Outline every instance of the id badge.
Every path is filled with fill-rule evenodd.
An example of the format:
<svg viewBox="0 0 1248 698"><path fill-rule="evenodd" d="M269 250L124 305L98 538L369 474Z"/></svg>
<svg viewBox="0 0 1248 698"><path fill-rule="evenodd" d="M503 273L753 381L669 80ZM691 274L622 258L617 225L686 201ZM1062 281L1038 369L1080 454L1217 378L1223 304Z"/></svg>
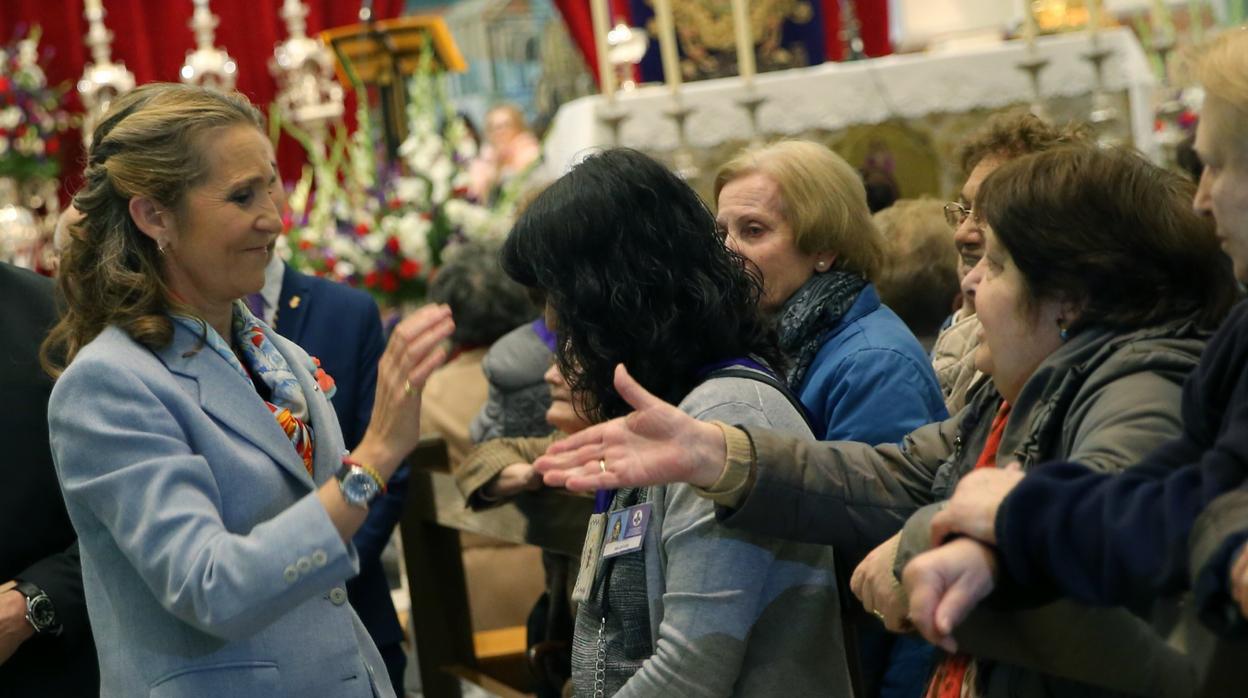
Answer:
<svg viewBox="0 0 1248 698"><path fill-rule="evenodd" d="M606 523L606 536L602 546L602 558L606 559L634 552L641 549L643 545L645 533L650 521L652 504L647 502L610 513Z"/></svg>
<svg viewBox="0 0 1248 698"><path fill-rule="evenodd" d="M601 559L601 548L603 537L604 524L607 517L605 513L596 513L590 517L580 559L577 578L571 595L572 601L576 604L584 603L588 598L595 579L598 566Z"/></svg>

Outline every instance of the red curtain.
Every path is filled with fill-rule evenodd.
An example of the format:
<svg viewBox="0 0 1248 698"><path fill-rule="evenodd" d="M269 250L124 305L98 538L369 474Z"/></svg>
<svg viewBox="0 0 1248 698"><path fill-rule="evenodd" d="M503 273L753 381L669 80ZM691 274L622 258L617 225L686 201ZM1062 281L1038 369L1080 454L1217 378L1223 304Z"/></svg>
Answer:
<svg viewBox="0 0 1248 698"><path fill-rule="evenodd" d="M555 0L555 4L560 12L573 39L584 58L588 67L596 82L600 83L599 68L597 59L590 7L590 0ZM608 0L611 12L610 24L614 25L617 18L627 22L632 22L631 13L628 6L628 0Z"/></svg>
<svg viewBox="0 0 1248 698"><path fill-rule="evenodd" d="M124 62L139 84L156 81L176 81L187 52L194 49L194 37L189 25L193 7L191 0L104 0L105 24L113 34L112 60ZM276 45L287 38L286 24L279 14L281 0L213 0L209 5L220 21L215 31L215 44L229 53L239 65L237 88L266 113L277 86L267 67ZM36 23L42 28L41 53L50 84L68 83L72 86L66 97L66 106L74 112L82 108L73 87L91 56L84 42L88 27L82 0L0 0L0 42L7 43ZM302 0L309 10L306 20L309 36L326 28L357 23L360 0ZM71 193L79 186L82 155L78 133L67 136L67 147L63 155L62 180L63 195ZM279 167L285 180L298 178L304 157L298 145L284 138L279 148ZM374 0L373 17L383 19L399 16L405 0ZM353 98L348 104L348 111L354 108Z"/></svg>

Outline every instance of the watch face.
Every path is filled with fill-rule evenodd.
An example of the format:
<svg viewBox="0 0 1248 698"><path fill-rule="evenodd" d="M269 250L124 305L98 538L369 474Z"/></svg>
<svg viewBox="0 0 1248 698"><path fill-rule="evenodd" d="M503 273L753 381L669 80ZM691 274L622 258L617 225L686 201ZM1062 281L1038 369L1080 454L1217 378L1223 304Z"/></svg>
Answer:
<svg viewBox="0 0 1248 698"><path fill-rule="evenodd" d="M366 504L374 498L379 490L373 478L361 470L353 470L342 479L341 488L346 499L353 504Z"/></svg>
<svg viewBox="0 0 1248 698"><path fill-rule="evenodd" d="M31 623L37 630L41 631L54 626L56 622L54 607L51 600L46 596L39 596L31 600L28 610L29 610Z"/></svg>

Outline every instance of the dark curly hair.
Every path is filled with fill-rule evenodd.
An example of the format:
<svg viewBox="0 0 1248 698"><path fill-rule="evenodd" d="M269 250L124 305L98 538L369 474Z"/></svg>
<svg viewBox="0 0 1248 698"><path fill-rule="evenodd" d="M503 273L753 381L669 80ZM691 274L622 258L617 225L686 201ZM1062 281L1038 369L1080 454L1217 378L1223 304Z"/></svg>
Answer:
<svg viewBox="0 0 1248 698"><path fill-rule="evenodd" d="M1047 298L1072 302L1080 307L1079 318L1071 330L1092 326L1132 329L1190 317L1207 329L1217 328L1239 297L1229 260L1221 250L1211 220L1192 212L1194 185L1176 174L1150 163L1141 154L1123 149L1102 149L1090 146L1067 146L1010 160L986 177L976 198L976 207L1023 276L1029 301Z"/></svg>
<svg viewBox="0 0 1248 698"><path fill-rule="evenodd" d="M554 315L559 343L557 360L569 387L592 398L590 420L605 420L632 411L613 388L614 366L623 362L642 386L671 403L678 403L699 383L699 369L713 362L750 355L762 360L778 371L784 369L773 329L757 307L763 287L757 274L717 236L714 216L687 183L652 158L630 149L611 149L589 156L538 196L519 218L503 246L501 258L504 271L519 283L544 290Z"/></svg>
<svg viewBox="0 0 1248 698"><path fill-rule="evenodd" d="M1033 153L1041 152L1063 145L1077 145L1089 143L1089 132L1086 126L1079 124L1071 124L1064 127L1056 127L1022 108L995 114L965 140L958 149L957 158L964 175L968 176L981 161L989 157L1011 159Z"/></svg>

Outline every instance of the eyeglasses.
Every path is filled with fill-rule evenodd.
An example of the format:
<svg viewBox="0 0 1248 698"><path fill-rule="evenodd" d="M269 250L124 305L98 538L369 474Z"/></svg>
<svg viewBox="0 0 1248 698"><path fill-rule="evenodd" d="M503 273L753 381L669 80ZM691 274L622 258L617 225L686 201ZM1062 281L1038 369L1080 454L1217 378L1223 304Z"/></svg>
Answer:
<svg viewBox="0 0 1248 698"><path fill-rule="evenodd" d="M973 216L973 210L958 202L948 202L943 208L945 218L949 225L955 228L959 227L969 217Z"/></svg>

